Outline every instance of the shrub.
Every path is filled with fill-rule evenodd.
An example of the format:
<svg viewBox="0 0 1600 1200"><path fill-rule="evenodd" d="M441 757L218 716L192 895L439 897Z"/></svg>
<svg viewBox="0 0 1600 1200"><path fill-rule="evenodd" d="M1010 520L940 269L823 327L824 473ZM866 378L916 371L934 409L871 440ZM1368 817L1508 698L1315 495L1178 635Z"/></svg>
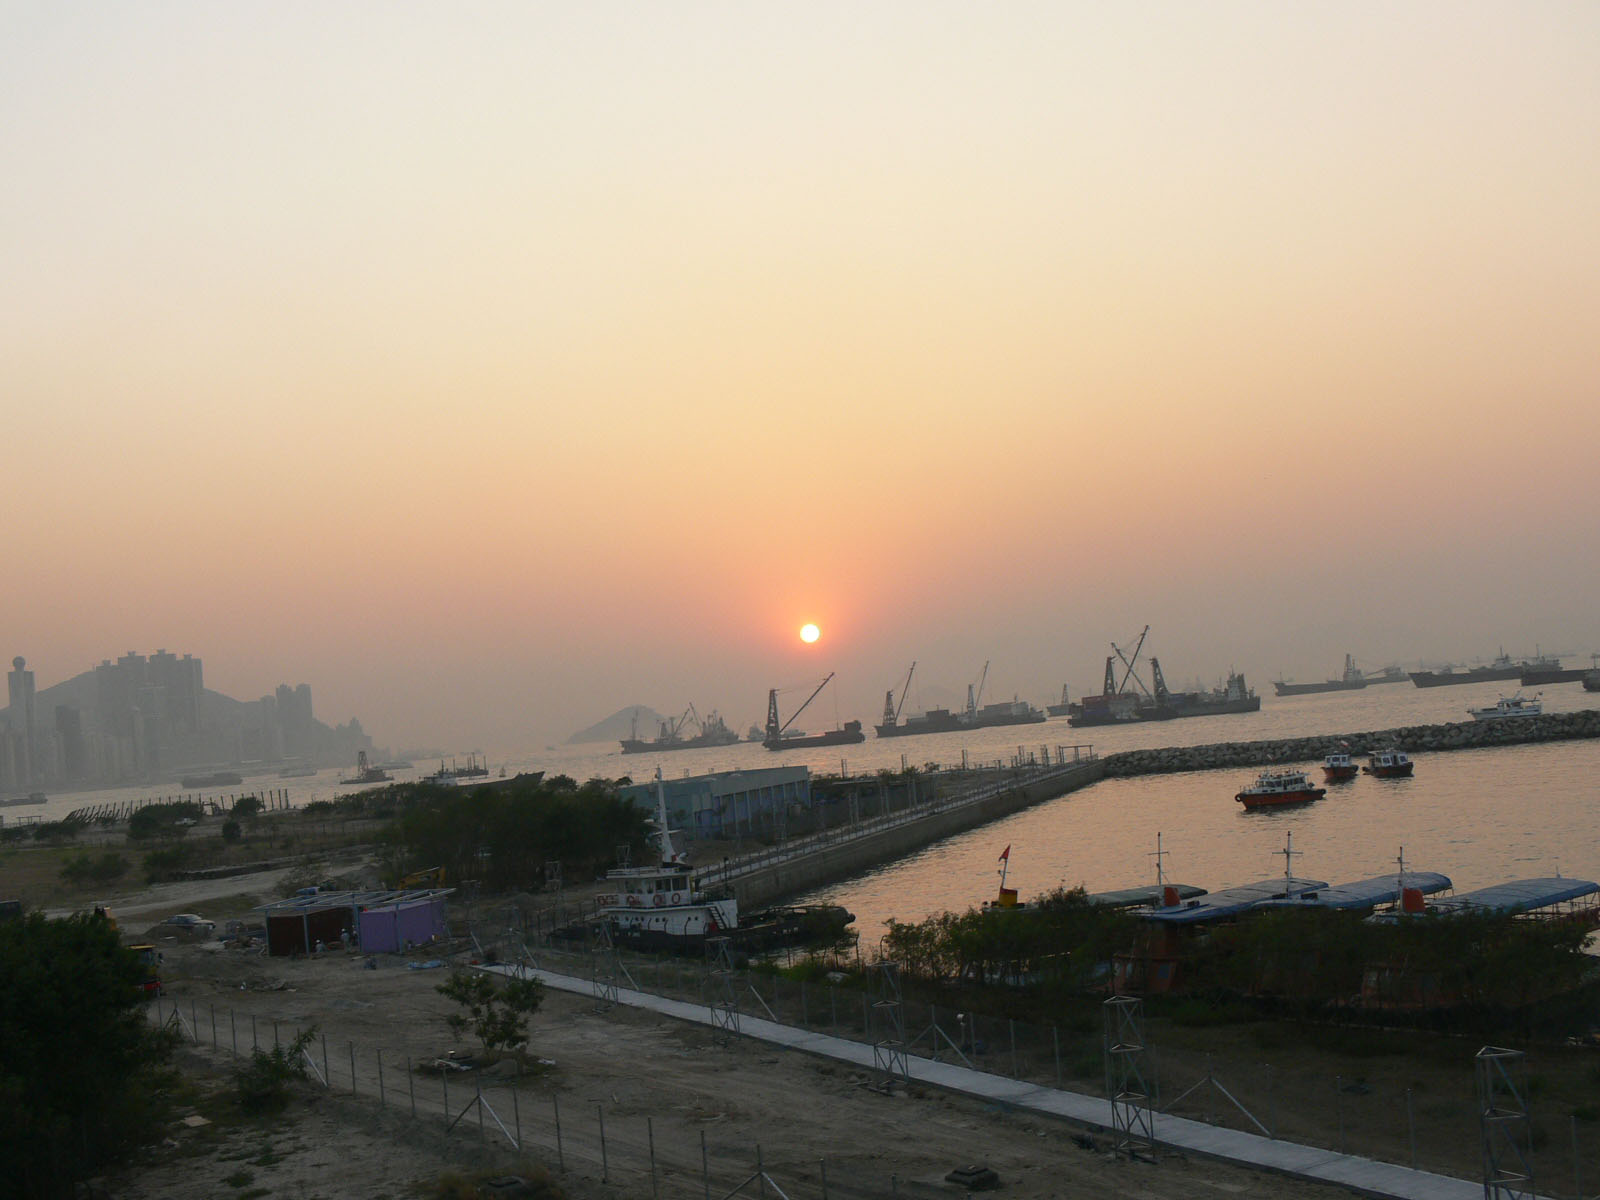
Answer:
<svg viewBox="0 0 1600 1200"><path fill-rule="evenodd" d="M256 1048L243 1066L235 1073L234 1086L236 1100L243 1111L255 1115L281 1111L289 1102L291 1084L307 1078L303 1055L315 1036L316 1028L312 1026L289 1043L275 1045L269 1049Z"/></svg>
<svg viewBox="0 0 1600 1200"><path fill-rule="evenodd" d="M220 833L223 840L228 843L237 843L242 837L242 826L236 818L230 816L223 823L220 829Z"/></svg>
<svg viewBox="0 0 1600 1200"><path fill-rule="evenodd" d="M539 1007L544 997L544 985L535 978L507 979L483 973L456 968L445 983L435 987L438 993L458 1003L465 1011L452 1014L447 1018L448 1025L457 1037L469 1030L477 1035L486 1053L502 1049L516 1051L528 1042L527 1019Z"/></svg>

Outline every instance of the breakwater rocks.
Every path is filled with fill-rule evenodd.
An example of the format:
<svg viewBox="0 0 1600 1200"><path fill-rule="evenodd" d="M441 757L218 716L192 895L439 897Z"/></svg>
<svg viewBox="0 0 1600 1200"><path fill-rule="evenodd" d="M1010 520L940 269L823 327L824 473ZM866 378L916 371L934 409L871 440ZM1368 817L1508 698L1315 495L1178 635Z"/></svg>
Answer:
<svg viewBox="0 0 1600 1200"><path fill-rule="evenodd" d="M1340 749L1357 756L1393 747L1411 754L1571 739L1600 737L1600 711L1581 711L1486 722L1474 721L1266 741L1222 743L1198 746L1119 752L1102 758L1105 777L1120 777L1221 768L1266 766L1318 760Z"/></svg>

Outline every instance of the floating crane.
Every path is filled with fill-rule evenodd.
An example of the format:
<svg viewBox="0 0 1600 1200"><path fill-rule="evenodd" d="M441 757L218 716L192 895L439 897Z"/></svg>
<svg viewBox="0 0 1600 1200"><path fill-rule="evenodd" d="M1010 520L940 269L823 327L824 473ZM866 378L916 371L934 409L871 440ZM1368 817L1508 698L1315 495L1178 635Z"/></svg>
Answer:
<svg viewBox="0 0 1600 1200"><path fill-rule="evenodd" d="M975 717L978 705L981 701L981 697L990 663L987 659L977 684L975 694L973 685L969 684L966 710L970 720Z"/></svg>
<svg viewBox="0 0 1600 1200"><path fill-rule="evenodd" d="M895 705L894 694L892 690L886 691L886 696L884 710L884 725L892 727L898 725L900 714L905 704L909 691L909 686L917 663L913 661L902 689L899 704Z"/></svg>
<svg viewBox="0 0 1600 1200"><path fill-rule="evenodd" d="M784 732L798 717L832 679L835 673L831 672L788 719L780 724L777 703L778 689L769 689L769 703L765 741L768 747L782 743Z"/></svg>

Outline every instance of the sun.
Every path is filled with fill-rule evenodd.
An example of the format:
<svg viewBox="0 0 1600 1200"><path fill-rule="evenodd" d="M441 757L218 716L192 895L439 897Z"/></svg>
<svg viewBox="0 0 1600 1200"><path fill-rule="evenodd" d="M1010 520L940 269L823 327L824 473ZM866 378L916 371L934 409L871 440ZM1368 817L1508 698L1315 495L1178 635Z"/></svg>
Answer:
<svg viewBox="0 0 1600 1200"><path fill-rule="evenodd" d="M803 642L810 643L814 643L820 638L820 631L818 626L813 623L808 623L800 628L800 637Z"/></svg>

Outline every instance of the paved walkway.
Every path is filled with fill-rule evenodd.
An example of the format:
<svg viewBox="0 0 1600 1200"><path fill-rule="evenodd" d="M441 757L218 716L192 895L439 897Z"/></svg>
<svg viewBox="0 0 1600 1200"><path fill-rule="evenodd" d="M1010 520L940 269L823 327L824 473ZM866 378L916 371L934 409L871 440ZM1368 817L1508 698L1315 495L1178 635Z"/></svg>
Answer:
<svg viewBox="0 0 1600 1200"><path fill-rule="evenodd" d="M1409 1200L1482 1200L1483 1184L1214 1126L1183 1118L1157 1114L1154 1119L1154 1135L1160 1144L1191 1154L1347 1188L1364 1195ZM1028 1083L960 1066L907 1056L908 1073L914 1081L1025 1111L1101 1128L1112 1120L1107 1100ZM865 1068L875 1069L873 1046L740 1013L739 1032L743 1036ZM617 1002L705 1026L715 1025L709 1007L618 987ZM594 982L539 969L525 969L551 988L586 995L594 994ZM525 968L503 965L482 969L510 976Z"/></svg>

